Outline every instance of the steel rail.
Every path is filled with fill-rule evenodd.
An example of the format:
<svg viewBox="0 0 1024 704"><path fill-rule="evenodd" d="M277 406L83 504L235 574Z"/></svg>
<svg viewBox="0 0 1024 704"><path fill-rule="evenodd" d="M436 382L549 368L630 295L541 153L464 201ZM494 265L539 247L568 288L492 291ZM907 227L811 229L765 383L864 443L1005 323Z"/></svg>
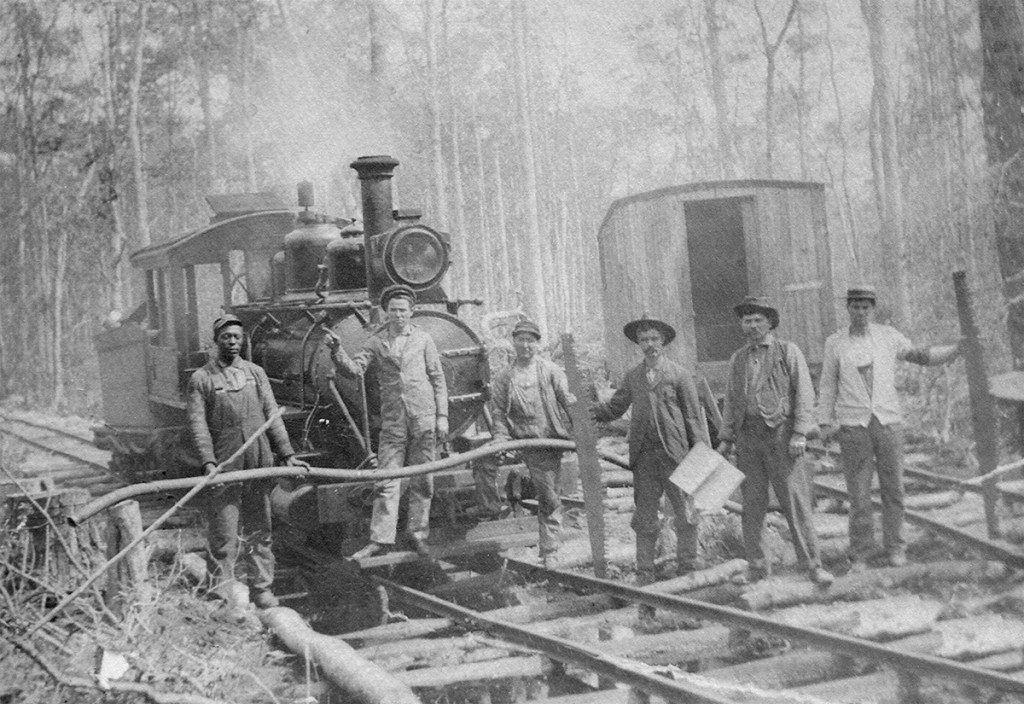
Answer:
<svg viewBox="0 0 1024 704"><path fill-rule="evenodd" d="M958 542L965 544L1010 566L1019 569L1024 569L1024 554L1005 546L946 524L915 511L904 509L904 517L908 522L921 526L929 530ZM848 492L816 480L813 484L815 490L820 491L832 497L849 500ZM872 504L877 508L881 508L883 503L878 499L872 497Z"/></svg>
<svg viewBox="0 0 1024 704"><path fill-rule="evenodd" d="M823 647L830 651L866 659L921 675L931 675L956 681L1024 695L1024 681L1004 674L928 655L910 653L866 640L813 628L797 626L776 621L768 617L726 606L713 604L681 596L652 592L606 580L555 570L549 570L516 560L507 559L507 567L531 577L538 576L570 588L599 592L614 597L666 610L679 612L738 627L765 632Z"/></svg>
<svg viewBox="0 0 1024 704"><path fill-rule="evenodd" d="M582 645L557 637L539 634L525 627L499 620L381 577L370 574L370 579L386 588L405 603L488 631L514 643L541 651L555 660L572 664L647 693L660 697L669 702L711 704L728 704L734 700L718 697L696 690L684 683L644 671L647 667L620 657L608 655Z"/></svg>
<svg viewBox="0 0 1024 704"><path fill-rule="evenodd" d="M83 463L91 467L100 469L109 474L109 467L105 464L77 455L70 451L53 447L40 440L26 435L16 429L9 427L6 424L0 428L0 432L8 434L28 444L54 454ZM19 423L23 425L45 431L71 439L91 449L96 449L90 443L77 435L41 424L37 424L6 416L2 416L7 423Z"/></svg>

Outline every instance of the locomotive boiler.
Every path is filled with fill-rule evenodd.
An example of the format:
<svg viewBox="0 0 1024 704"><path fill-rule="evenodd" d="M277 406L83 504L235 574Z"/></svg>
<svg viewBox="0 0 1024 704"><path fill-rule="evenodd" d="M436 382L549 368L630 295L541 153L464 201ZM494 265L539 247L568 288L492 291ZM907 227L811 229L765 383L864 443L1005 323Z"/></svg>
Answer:
<svg viewBox="0 0 1024 704"><path fill-rule="evenodd" d="M351 165L361 181L363 223L314 212L311 185L300 184L298 213L266 193L208 197L214 215L209 225L134 253L130 262L144 273L148 300L120 326L97 334L105 423L95 431L97 444L113 451L113 468L133 482L193 475L200 471L186 429L184 392L191 373L205 362L212 347L211 321L227 310L244 321L248 339L243 355L265 368L295 448L312 465L339 468L367 466L379 427L379 403L372 371L362 380L336 376L325 336L328 329L340 338L347 353L355 354L382 323L376 301L384 287L397 283L414 288L418 299L414 322L434 338L441 356L449 391L449 412L452 437L465 431L479 415L487 398L488 360L478 335L457 315L463 302L448 299L441 282L450 265L450 236L422 222L419 211L393 209L391 182L398 161L387 155L357 158Z"/></svg>

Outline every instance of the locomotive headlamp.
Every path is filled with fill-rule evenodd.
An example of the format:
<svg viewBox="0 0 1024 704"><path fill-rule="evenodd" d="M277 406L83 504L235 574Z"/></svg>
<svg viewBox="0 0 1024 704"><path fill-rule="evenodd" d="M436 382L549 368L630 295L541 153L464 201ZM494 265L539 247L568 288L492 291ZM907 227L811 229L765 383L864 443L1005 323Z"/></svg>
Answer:
<svg viewBox="0 0 1024 704"><path fill-rule="evenodd" d="M383 251L383 261L387 275L395 282L407 285L416 290L424 290L438 283L449 267L449 246L441 233L422 225L411 225L394 230L388 237Z"/></svg>

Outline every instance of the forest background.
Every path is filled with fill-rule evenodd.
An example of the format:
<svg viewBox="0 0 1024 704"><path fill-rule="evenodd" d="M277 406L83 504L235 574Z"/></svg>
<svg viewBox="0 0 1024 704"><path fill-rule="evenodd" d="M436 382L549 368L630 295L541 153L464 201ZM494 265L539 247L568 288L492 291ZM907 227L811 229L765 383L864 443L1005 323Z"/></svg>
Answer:
<svg viewBox="0 0 1024 704"><path fill-rule="evenodd" d="M392 154L402 162L395 179L397 207L421 207L428 221L452 232L456 252L449 293L485 298L484 313L524 310L552 334L569 330L598 348L602 334L597 229L614 198L673 184L727 178L774 178L825 182L837 288L864 278L880 283L889 316L914 338L936 340L957 336L950 271L967 270L995 370L1010 366L1004 279L1014 279L1006 230L1018 165L1013 145L994 153L983 76L986 4L1011 14L1016 24L996 24L1022 42L1020 1L928 0L557 0L7 0L0 4L0 203L0 398L16 396L33 405L96 414L99 403L93 336L110 310L131 311L142 299L141 284L126 262L131 250L174 237L209 221L206 194L268 191L293 204L298 180L315 182L319 209L346 217L358 216L358 184L348 164L360 154ZM910 373L906 380L931 431L946 440L963 419L963 375L946 370Z"/></svg>

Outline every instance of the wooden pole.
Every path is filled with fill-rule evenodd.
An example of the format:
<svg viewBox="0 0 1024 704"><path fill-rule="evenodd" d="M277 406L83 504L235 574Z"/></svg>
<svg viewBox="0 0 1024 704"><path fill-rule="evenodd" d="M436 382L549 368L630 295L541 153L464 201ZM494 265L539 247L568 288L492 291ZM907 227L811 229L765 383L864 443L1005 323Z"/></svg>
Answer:
<svg viewBox="0 0 1024 704"><path fill-rule="evenodd" d="M576 400L570 407L570 412L584 494L584 503L593 558L595 577L604 578L606 574L603 509L603 489L601 481L601 469L596 445L597 432L589 410L588 396L585 391L574 348L574 337L570 334L562 334L561 340L569 387Z"/></svg>
<svg viewBox="0 0 1024 704"><path fill-rule="evenodd" d="M994 400L989 392L988 377L977 325L975 321L970 292L967 284L965 271L957 271L952 274L957 304L961 334L963 338L963 352L965 359L975 441L975 451L979 464L979 474L988 475L998 467L998 427ZM998 494L996 479L992 477L983 482L983 495L988 537L992 539L1001 536L998 521L995 511Z"/></svg>

